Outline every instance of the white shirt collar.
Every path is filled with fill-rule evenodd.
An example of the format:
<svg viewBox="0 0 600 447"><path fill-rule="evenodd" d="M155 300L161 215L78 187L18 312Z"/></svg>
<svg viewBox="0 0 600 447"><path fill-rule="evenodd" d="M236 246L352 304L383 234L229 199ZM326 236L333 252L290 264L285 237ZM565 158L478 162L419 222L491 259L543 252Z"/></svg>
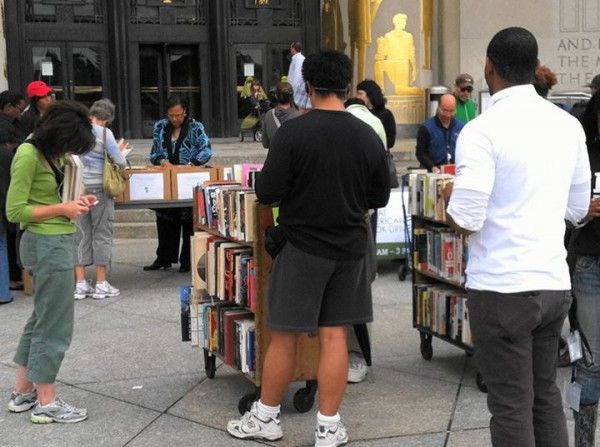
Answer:
<svg viewBox="0 0 600 447"><path fill-rule="evenodd" d="M538 95L534 88L532 84L523 84L505 88L494 94L491 98L494 104L503 99L509 97L523 97L533 95Z"/></svg>

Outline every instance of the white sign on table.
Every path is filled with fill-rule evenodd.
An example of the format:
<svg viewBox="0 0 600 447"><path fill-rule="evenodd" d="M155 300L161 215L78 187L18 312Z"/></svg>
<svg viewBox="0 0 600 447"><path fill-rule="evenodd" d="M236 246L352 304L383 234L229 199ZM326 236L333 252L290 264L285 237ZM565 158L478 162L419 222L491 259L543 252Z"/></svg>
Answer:
<svg viewBox="0 0 600 447"><path fill-rule="evenodd" d="M193 198L193 191L194 187L203 185L203 182L210 180L210 172L194 172L186 173L180 172L176 174L177 176L177 200L188 200Z"/></svg>
<svg viewBox="0 0 600 447"><path fill-rule="evenodd" d="M164 200L164 178L163 173L132 173L129 180L129 198L131 201L142 200Z"/></svg>

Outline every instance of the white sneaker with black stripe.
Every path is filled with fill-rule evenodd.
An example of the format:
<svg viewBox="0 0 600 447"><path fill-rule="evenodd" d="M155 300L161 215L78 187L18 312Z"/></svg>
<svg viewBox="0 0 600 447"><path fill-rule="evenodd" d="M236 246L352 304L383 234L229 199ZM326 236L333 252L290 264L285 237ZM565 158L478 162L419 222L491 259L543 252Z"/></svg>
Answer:
<svg viewBox="0 0 600 447"><path fill-rule="evenodd" d="M318 424L315 431L315 447L335 447L342 446L348 443L348 435L345 427L341 421L338 422L330 425L324 425Z"/></svg>
<svg viewBox="0 0 600 447"><path fill-rule="evenodd" d="M240 419L228 421L227 429L228 433L232 436L239 439L250 439L274 441L281 439L283 435L280 423L279 416L265 420L261 419L258 414L257 406L257 402L254 402L250 410L245 413Z"/></svg>

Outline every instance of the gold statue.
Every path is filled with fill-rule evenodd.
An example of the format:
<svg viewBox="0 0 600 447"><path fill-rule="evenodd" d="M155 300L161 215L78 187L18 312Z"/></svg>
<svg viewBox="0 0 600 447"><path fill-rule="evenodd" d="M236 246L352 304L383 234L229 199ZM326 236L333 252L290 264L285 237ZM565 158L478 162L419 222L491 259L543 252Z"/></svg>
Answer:
<svg viewBox="0 0 600 447"><path fill-rule="evenodd" d="M339 0L324 0L321 13L321 44L323 48L333 49L344 52L346 44L343 39L343 24Z"/></svg>
<svg viewBox="0 0 600 447"><path fill-rule="evenodd" d="M385 84L385 73L392 83L394 88L394 95L402 95L420 93L421 89L417 87L410 87L410 84L416 81L417 77L417 70L414 40L412 34L405 30L408 15L400 13L395 15L393 18L394 29L383 36L377 39L377 51L375 55L374 72L374 79L376 83L383 87Z"/></svg>
<svg viewBox="0 0 600 447"><path fill-rule="evenodd" d="M349 0L348 4L349 12L351 55L352 60L357 67L357 75L356 79L361 80L365 78L366 55L367 48L371 42L371 28L382 0Z"/></svg>

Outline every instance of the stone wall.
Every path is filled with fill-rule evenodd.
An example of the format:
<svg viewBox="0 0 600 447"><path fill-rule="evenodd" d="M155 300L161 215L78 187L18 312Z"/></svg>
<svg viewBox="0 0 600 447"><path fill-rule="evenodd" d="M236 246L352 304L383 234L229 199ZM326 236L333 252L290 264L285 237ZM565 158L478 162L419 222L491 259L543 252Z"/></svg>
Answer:
<svg viewBox="0 0 600 447"><path fill-rule="evenodd" d="M521 26L530 30L538 40L540 61L556 73L558 78L558 83L552 90L557 91L590 91L583 87L596 74L600 73L600 0L504 0L500 2L493 0L438 0L443 4L443 9L448 10L448 3L455 3L454 8L460 12L458 21L450 14L439 14L438 26L446 31L440 44L441 51L440 82L451 86L457 72L468 72L474 76L477 90L487 89L483 76L483 68L485 60L485 50L490 39L500 29L511 26ZM458 36L459 51L456 51L454 36Z"/></svg>

